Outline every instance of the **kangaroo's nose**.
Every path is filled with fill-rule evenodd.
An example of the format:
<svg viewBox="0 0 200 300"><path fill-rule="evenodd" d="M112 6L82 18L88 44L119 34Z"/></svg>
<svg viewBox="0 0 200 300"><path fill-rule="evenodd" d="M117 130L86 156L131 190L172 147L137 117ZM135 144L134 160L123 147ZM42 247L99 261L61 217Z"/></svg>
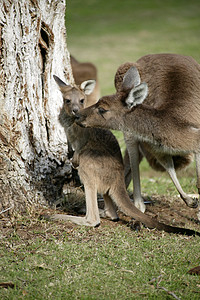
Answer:
<svg viewBox="0 0 200 300"><path fill-rule="evenodd" d="M76 116L76 115L79 110L78 108L73 108L72 113L72 114Z"/></svg>

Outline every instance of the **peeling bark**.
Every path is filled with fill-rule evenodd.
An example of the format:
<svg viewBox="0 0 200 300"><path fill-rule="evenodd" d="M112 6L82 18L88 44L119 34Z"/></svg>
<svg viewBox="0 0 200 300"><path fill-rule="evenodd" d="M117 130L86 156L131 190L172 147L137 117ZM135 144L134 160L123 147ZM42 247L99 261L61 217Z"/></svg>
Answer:
<svg viewBox="0 0 200 300"><path fill-rule="evenodd" d="M10 207L9 213L16 211L21 212L38 203L53 202L60 193L65 176L71 175L71 167L67 158L67 140L63 129L58 122L58 115L62 102L62 98L51 75L56 74L68 83L73 84L69 55L66 44L65 13L65 0L14 0L1 0L0 7L0 152L0 212Z"/></svg>

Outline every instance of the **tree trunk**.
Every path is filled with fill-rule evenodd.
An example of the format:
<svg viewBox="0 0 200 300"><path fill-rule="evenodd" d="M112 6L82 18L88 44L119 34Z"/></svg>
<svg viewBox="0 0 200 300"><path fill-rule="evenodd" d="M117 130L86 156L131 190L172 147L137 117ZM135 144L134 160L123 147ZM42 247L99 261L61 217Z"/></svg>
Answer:
<svg viewBox="0 0 200 300"><path fill-rule="evenodd" d="M71 167L67 158L67 140L63 129L58 122L58 116L62 101L62 97L51 75L56 74L68 83L73 84L69 55L66 45L65 12L65 0L14 0L1 0L0 7L0 152L0 213L6 209L10 214L16 211L23 212L38 203L50 202L54 201L61 191L64 178L71 174Z"/></svg>

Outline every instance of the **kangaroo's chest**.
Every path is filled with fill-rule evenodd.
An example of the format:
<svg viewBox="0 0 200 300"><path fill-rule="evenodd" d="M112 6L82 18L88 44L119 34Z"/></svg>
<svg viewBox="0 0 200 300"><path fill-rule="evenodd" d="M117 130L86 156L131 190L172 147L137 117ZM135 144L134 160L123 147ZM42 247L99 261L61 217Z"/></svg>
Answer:
<svg viewBox="0 0 200 300"><path fill-rule="evenodd" d="M67 132L67 136L68 140L70 143L73 150L77 152L80 152L83 147L87 144L88 140L87 132L83 129L85 128L80 128L75 124L71 125L73 126L68 127Z"/></svg>

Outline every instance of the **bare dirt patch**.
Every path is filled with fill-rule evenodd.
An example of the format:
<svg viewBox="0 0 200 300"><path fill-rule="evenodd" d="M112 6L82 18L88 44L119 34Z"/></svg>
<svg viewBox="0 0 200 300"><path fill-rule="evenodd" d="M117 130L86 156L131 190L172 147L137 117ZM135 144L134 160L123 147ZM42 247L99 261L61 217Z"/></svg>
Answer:
<svg viewBox="0 0 200 300"><path fill-rule="evenodd" d="M1 238L17 236L21 244L22 239L25 243L30 243L30 240L41 238L47 240L53 238L60 238L64 235L68 235L69 239L73 239L74 233L78 227L78 225L67 222L49 222L41 219L41 215L46 214L50 215L56 212L54 209L39 207L37 212L33 213L32 216L25 216L21 218L10 218L6 217L0 219L0 234ZM175 226L184 227L200 231L200 223L197 217L198 208L194 209L188 208L179 197L167 197L154 195L151 199L152 203L147 205L146 214L160 221L161 222ZM132 219L119 212L120 221L115 222L105 219L101 219L101 226L102 230L106 225L114 229L114 227L119 226L131 227ZM77 201L74 212L72 209L72 205L70 203L70 213L78 214L81 210L84 211L83 203L81 200L81 206L77 206ZM101 234L101 230L96 230L95 233ZM142 231L148 229L142 227ZM61 213L61 209L56 211ZM93 230L92 233L94 235Z"/></svg>

